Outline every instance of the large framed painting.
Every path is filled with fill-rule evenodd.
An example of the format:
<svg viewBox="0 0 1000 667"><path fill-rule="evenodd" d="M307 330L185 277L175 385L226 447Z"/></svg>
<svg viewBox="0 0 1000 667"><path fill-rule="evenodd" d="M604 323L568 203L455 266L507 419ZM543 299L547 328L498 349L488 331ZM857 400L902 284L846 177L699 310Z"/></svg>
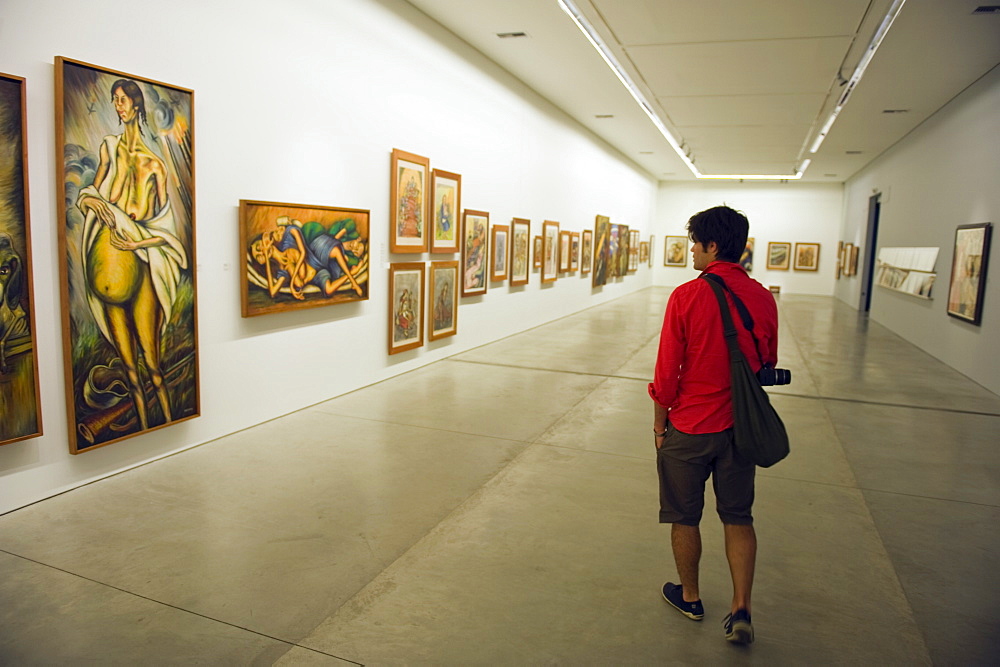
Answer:
<svg viewBox="0 0 1000 667"><path fill-rule="evenodd" d="M0 74L0 445L42 435L42 427L35 334L31 243L27 167L25 96L25 79L12 75Z"/></svg>
<svg viewBox="0 0 1000 667"><path fill-rule="evenodd" d="M959 226L956 230L955 241L947 310L948 315L977 325L981 324L992 229L991 222Z"/></svg>
<svg viewBox="0 0 1000 667"><path fill-rule="evenodd" d="M684 236L666 236L664 247L664 266L687 267L688 249L688 237Z"/></svg>
<svg viewBox="0 0 1000 667"><path fill-rule="evenodd" d="M530 264L529 242L531 238L530 233L530 220L515 218L511 222L512 232L511 260L510 275L510 285L515 286L527 284L529 280Z"/></svg>
<svg viewBox="0 0 1000 667"><path fill-rule="evenodd" d="M541 283L550 283L556 281L558 277L559 240L560 236L559 223L554 221L543 221L543 261L541 279Z"/></svg>
<svg viewBox="0 0 1000 667"><path fill-rule="evenodd" d="M608 216L597 215L595 220L594 239L594 268L592 276L592 286L597 287L605 285L609 274L611 261L610 252L610 220Z"/></svg>
<svg viewBox="0 0 1000 667"><path fill-rule="evenodd" d="M820 248L820 243L796 243L795 247L793 268L797 271L817 271L818 267Z"/></svg>
<svg viewBox="0 0 1000 667"><path fill-rule="evenodd" d="M429 159L394 148L391 155L390 212L390 250L394 253L422 253L428 249L427 221L429 217L430 202L429 191Z"/></svg>
<svg viewBox="0 0 1000 667"><path fill-rule="evenodd" d="M746 245L740 259L739 263L747 273L751 273L753 269L753 265L755 240L752 236L747 239Z"/></svg>
<svg viewBox="0 0 1000 667"><path fill-rule="evenodd" d="M591 272L593 261L593 230L586 229L582 233L581 258L581 273L584 275Z"/></svg>
<svg viewBox="0 0 1000 667"><path fill-rule="evenodd" d="M430 284L428 292L432 300L431 305L431 313L428 319L428 336L431 341L455 335L457 331L458 301L458 261L435 261L430 264L429 280Z"/></svg>
<svg viewBox="0 0 1000 667"><path fill-rule="evenodd" d="M56 140L61 163L57 165L60 264L64 352L70 452L77 454L198 416L200 409L196 304L194 99L191 90L60 57L56 59Z"/></svg>
<svg viewBox="0 0 1000 667"><path fill-rule="evenodd" d="M543 244L543 237L540 235L534 236L533 259L532 264L534 268L542 268Z"/></svg>
<svg viewBox="0 0 1000 667"><path fill-rule="evenodd" d="M621 248L622 244L621 231L622 226L617 224L610 224L609 241L609 265L608 274L609 278L619 277L623 274L621 270Z"/></svg>
<svg viewBox="0 0 1000 667"><path fill-rule="evenodd" d="M618 248L617 250L618 270L615 276L622 277L626 276L629 271L631 258L631 231L627 225L618 225Z"/></svg>
<svg viewBox="0 0 1000 667"><path fill-rule="evenodd" d="M559 251L558 272L563 273L570 271L571 232L567 231L560 231L559 240Z"/></svg>
<svg viewBox="0 0 1000 667"><path fill-rule="evenodd" d="M792 244L788 242L769 242L766 268L770 270L788 270L790 266Z"/></svg>
<svg viewBox="0 0 1000 667"><path fill-rule="evenodd" d="M580 243L580 236L579 232L572 232L570 239L570 271L576 271L579 267Z"/></svg>
<svg viewBox="0 0 1000 667"><path fill-rule="evenodd" d="M369 299L369 230L370 214L367 210L244 200L240 200L240 246L243 257L240 263L242 316L246 317Z"/></svg>
<svg viewBox="0 0 1000 667"><path fill-rule="evenodd" d="M432 174L432 188L431 199L432 203L431 228L429 236L431 253L454 253L459 251L460 239L459 228L459 217L461 210L461 175L437 169L433 169Z"/></svg>
<svg viewBox="0 0 1000 667"><path fill-rule="evenodd" d="M509 249L509 226L496 224L492 228L492 241L491 245L492 251L490 277L492 281L502 281L507 279L508 275Z"/></svg>
<svg viewBox="0 0 1000 667"><path fill-rule="evenodd" d="M389 276L389 329L388 354L392 355L419 347L424 344L423 331L424 304L423 289L425 277L425 264L421 262L390 263Z"/></svg>
<svg viewBox="0 0 1000 667"><path fill-rule="evenodd" d="M489 250L489 213L483 211L465 210L463 214L463 224L462 273L461 296L471 296L484 294L487 290Z"/></svg>

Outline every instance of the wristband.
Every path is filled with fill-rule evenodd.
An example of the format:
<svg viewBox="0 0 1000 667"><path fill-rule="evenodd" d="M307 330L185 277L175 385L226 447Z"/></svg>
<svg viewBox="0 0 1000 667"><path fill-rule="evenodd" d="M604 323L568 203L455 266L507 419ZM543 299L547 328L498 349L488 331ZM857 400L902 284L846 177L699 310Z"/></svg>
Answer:
<svg viewBox="0 0 1000 667"><path fill-rule="evenodd" d="M661 437L665 436L667 432L666 428L661 432L657 432L655 428L653 428L653 433L655 437Z"/></svg>

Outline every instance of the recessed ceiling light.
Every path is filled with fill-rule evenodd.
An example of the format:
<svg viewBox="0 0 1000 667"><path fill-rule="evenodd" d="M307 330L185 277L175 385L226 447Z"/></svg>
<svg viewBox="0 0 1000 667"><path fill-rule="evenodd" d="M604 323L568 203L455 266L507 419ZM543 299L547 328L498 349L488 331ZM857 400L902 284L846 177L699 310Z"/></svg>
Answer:
<svg viewBox="0 0 1000 667"><path fill-rule="evenodd" d="M609 119L614 117L614 115L612 114L597 114L596 113L595 118L600 119Z"/></svg>
<svg viewBox="0 0 1000 667"><path fill-rule="evenodd" d="M528 36L526 32L520 31L515 31L509 32L496 33L497 37L502 39L517 38L522 38Z"/></svg>

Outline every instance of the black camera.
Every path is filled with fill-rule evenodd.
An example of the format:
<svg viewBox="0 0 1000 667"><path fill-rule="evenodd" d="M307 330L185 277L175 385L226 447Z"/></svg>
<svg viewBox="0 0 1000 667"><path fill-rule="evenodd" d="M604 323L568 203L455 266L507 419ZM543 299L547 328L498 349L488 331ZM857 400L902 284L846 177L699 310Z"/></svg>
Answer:
<svg viewBox="0 0 1000 667"><path fill-rule="evenodd" d="M774 368L768 365L763 365L756 374L759 382L762 386L787 385L791 383L791 374L790 370L778 368Z"/></svg>

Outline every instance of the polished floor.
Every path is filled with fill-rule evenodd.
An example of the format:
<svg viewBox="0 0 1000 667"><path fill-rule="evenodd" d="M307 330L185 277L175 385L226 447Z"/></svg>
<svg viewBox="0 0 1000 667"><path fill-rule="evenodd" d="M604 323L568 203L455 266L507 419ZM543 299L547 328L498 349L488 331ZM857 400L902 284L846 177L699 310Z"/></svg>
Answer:
<svg viewBox="0 0 1000 667"><path fill-rule="evenodd" d="M755 645L744 649L724 642L721 621L729 605L730 587L718 520L710 513L703 523L702 590L707 619L696 624L669 608L660 598L659 585L674 577L668 527L658 525L650 403L646 393L667 289L651 288L0 517L0 664L302 664L534 665L757 664L986 665L1000 661L1000 530L1000 398L831 298L782 296L781 364L792 369L795 383L771 393L793 436L791 458L758 475L756 522L760 544L754 602Z"/></svg>

